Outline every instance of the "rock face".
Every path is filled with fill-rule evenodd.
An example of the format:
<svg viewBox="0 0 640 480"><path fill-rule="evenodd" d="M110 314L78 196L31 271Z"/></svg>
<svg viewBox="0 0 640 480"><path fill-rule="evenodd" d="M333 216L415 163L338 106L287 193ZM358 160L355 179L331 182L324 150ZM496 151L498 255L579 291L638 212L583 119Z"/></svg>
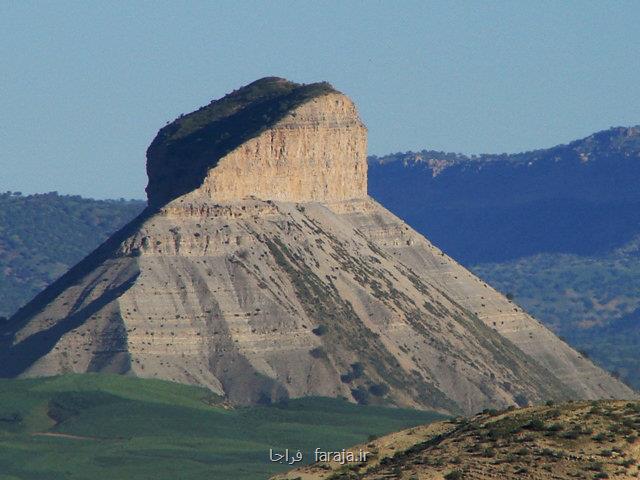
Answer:
<svg viewBox="0 0 640 480"><path fill-rule="evenodd" d="M337 201L365 197L367 186L366 131L351 100L325 83L300 85L277 78L265 78L248 85L209 105L180 119L161 130L149 149L147 168L150 180L147 189L150 205L160 205L180 195L188 194L189 200L199 197L220 202L252 197L283 201Z"/></svg>
<svg viewBox="0 0 640 480"><path fill-rule="evenodd" d="M208 199L218 201L231 201L251 197L289 202L330 202L366 197L367 191L366 129L359 119L353 104L345 95L331 93L299 106L265 132L245 143L222 158L215 169L210 170L203 183L202 187L188 197L192 198L203 194Z"/></svg>
<svg viewBox="0 0 640 480"><path fill-rule="evenodd" d="M566 345L510 301L479 280L366 195L365 130L351 101L325 84L302 86L274 78L261 80L163 128L148 150L149 208L15 315L3 329L0 372L4 376L51 375L66 372L106 371L203 385L239 404L310 395L343 396L360 402L385 403L454 412L472 412L488 407L539 402L547 399L632 397L636 394ZM269 119L258 126L256 118Z"/></svg>

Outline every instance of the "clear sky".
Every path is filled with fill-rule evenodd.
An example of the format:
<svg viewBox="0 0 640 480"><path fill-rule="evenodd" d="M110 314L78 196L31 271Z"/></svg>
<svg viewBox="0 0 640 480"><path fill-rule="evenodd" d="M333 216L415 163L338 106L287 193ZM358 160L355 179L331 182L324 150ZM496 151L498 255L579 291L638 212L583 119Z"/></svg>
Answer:
<svg viewBox="0 0 640 480"><path fill-rule="evenodd" d="M427 148L468 153L521 151L564 143L610 126L640 124L640 1L471 2L349 1L190 2L20 1L0 0L0 189L27 193L56 191L98 198L143 198L146 183L145 150L159 128L171 120L262 76L274 75L305 83L326 80L354 99L369 130L369 153L378 154Z"/></svg>

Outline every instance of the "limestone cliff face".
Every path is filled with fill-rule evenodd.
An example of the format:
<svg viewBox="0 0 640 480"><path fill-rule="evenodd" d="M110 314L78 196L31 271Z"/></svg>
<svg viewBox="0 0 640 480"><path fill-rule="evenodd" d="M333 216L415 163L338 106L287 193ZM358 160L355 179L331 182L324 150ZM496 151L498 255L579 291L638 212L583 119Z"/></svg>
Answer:
<svg viewBox="0 0 640 480"><path fill-rule="evenodd" d="M326 83L301 85L282 79L270 77L252 83L188 115L181 117L161 130L147 151L147 171L150 179L147 189L150 206L161 206L180 196L187 195L191 199L201 196L214 201L239 200L250 197L286 201L336 201L366 197L366 131L351 100Z"/></svg>
<svg viewBox="0 0 640 480"><path fill-rule="evenodd" d="M292 202L330 202L367 197L366 129L359 118L355 106L345 95L334 93L329 93L314 99L296 108L263 133L243 144L219 160L216 167L209 171L201 187L189 194L188 199L202 195L209 199L221 202L251 197Z"/></svg>
<svg viewBox="0 0 640 480"><path fill-rule="evenodd" d="M0 376L28 376L75 372L113 372L204 385L239 405L308 395L343 396L358 401L471 413L486 408L572 398L631 398L636 394L578 354L518 307L456 263L396 217L366 196L365 131L350 100L327 87L307 90L278 78L232 93L232 102L221 100L162 131L150 149L150 208L18 312L0 332ZM250 122L266 113L273 121L230 140L224 137L238 117ZM283 103L290 108L273 113ZM198 141L208 131L212 138Z"/></svg>

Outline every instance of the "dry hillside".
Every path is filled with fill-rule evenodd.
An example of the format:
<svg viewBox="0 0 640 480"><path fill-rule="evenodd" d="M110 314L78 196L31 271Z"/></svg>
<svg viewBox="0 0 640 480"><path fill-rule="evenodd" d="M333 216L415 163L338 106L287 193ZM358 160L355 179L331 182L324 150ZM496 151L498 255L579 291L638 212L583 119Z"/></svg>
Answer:
<svg viewBox="0 0 640 480"><path fill-rule="evenodd" d="M148 150L149 208L0 326L0 376L34 377L73 372L111 372L205 386L236 404L264 403L303 396L344 397L359 403L385 404L470 414L485 409L569 399L632 398L635 393L568 346L530 316L446 255L367 195L366 131L351 100L326 84L299 85L282 79L264 78L164 127Z"/></svg>
<svg viewBox="0 0 640 480"><path fill-rule="evenodd" d="M471 418L436 423L395 433L350 449L353 453L362 450L370 452L367 462L342 465L335 462L317 463L273 478L279 480L365 480L369 479L426 480L553 479L625 479L640 478L640 402L610 401L596 401L542 406L496 412L488 411Z"/></svg>

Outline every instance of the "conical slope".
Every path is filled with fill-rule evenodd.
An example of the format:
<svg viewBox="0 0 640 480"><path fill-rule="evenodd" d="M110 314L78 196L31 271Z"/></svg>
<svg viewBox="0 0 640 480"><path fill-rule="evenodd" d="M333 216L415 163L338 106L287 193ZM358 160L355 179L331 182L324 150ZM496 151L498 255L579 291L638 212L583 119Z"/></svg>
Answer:
<svg viewBox="0 0 640 480"><path fill-rule="evenodd" d="M15 315L4 333L0 368L4 376L52 375L64 372L108 371L205 385L236 403L255 403L308 395L341 396L361 402L384 402L454 412L473 412L483 408L567 398L632 398L632 391L576 353L528 315L449 258L366 195L366 132L351 101L325 84L303 86L275 78L260 80L164 128L148 151L150 208Z"/></svg>

